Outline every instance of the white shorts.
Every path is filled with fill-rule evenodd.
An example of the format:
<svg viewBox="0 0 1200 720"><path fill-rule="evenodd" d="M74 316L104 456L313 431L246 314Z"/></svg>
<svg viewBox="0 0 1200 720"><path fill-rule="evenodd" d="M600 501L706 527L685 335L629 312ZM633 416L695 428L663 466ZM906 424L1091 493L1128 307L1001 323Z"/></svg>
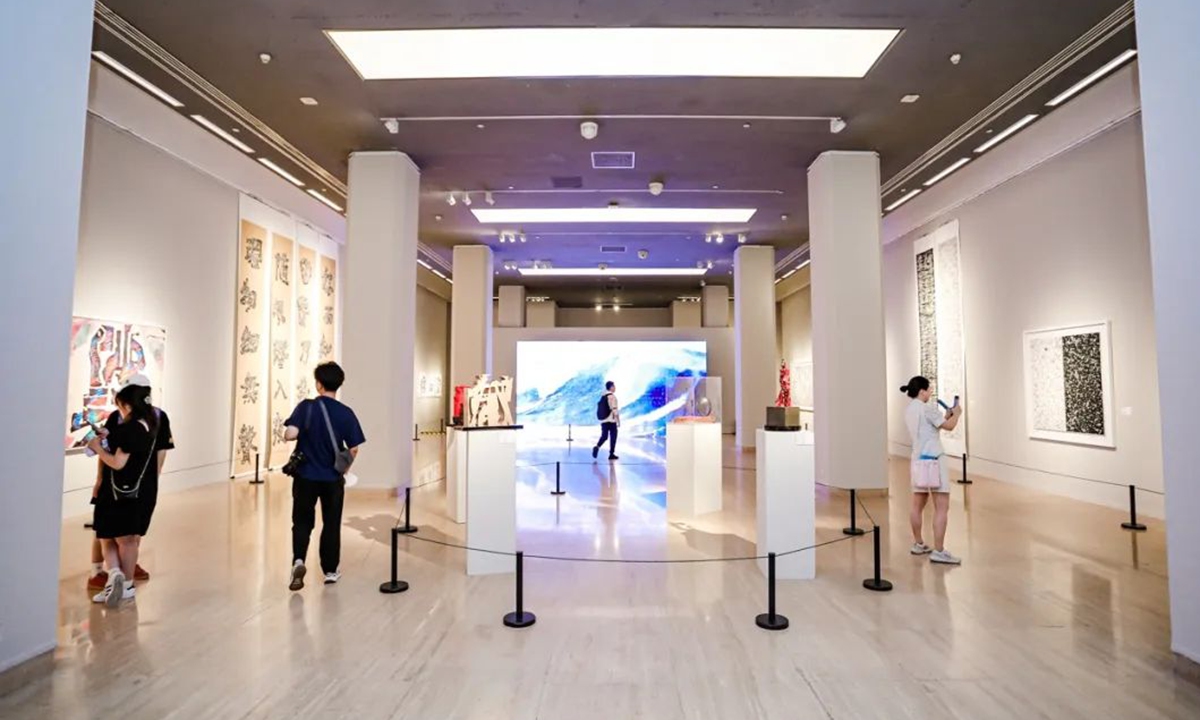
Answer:
<svg viewBox="0 0 1200 720"><path fill-rule="evenodd" d="M941 480L941 485L937 488L919 488L913 485L911 490L915 493L950 493L950 457L942 454L939 458L939 465ZM910 478L915 477L916 474L910 466Z"/></svg>

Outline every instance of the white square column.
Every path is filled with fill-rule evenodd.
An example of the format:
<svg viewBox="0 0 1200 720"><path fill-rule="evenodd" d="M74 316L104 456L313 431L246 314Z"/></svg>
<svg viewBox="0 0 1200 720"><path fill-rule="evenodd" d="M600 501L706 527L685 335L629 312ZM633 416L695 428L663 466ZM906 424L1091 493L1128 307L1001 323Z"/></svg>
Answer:
<svg viewBox="0 0 1200 720"><path fill-rule="evenodd" d="M1195 171L1200 164L1200 146L1194 137L1200 124L1200 74L1200 47L1195 40L1200 31L1200 4L1193 0L1136 0L1139 69L1156 330L1166 517L1172 650L1193 665L1200 662L1200 612L1194 606L1200 591L1200 527L1194 520L1200 513L1200 484L1195 473L1200 464L1200 445L1195 440L1195 408L1200 402L1200 377L1195 362L1200 352L1200 286L1194 277L1200 264L1200 246L1197 242L1195 206L1200 187Z"/></svg>
<svg viewBox="0 0 1200 720"><path fill-rule="evenodd" d="M498 290L499 303L498 308L498 326L506 328L520 328L526 326L526 289L522 286L501 286Z"/></svg>
<svg viewBox="0 0 1200 720"><path fill-rule="evenodd" d="M765 423L766 408L774 404L777 381L776 336L774 279L775 251L773 247L756 245L737 248L734 258L734 304L736 443L743 447L754 447L756 440L755 430Z"/></svg>
<svg viewBox="0 0 1200 720"><path fill-rule="evenodd" d="M704 287L701 294L702 300L702 327L729 327L729 288L721 285L709 285Z"/></svg>
<svg viewBox="0 0 1200 720"><path fill-rule="evenodd" d="M885 344L880 227L880 185L878 156L872 152L825 152L809 167L808 180L811 259L812 317L816 457L816 481L841 488L887 488L887 412Z"/></svg>
<svg viewBox="0 0 1200 720"><path fill-rule="evenodd" d="M717 423L699 423L682 422L668 424L666 430L666 456L667 512L669 517L691 517L720 511L723 504L722 483L723 472L721 434L721 426Z"/></svg>
<svg viewBox="0 0 1200 720"><path fill-rule="evenodd" d="M778 432L759 429L757 433L756 464L756 509L757 555L788 552L815 545L814 439L812 432ZM777 558L776 573L779 579L811 579L815 577L816 549L811 549ZM767 560L757 562L764 575L768 573Z"/></svg>
<svg viewBox="0 0 1200 720"><path fill-rule="evenodd" d="M0 347L6 403L21 415L0 485L0 649L0 672L55 648L56 643L65 417L67 405L68 345L78 244L93 5L89 0L28 0L5 4L6 21L0 24L0 96L4 101L0 122L7 170L0 182L0 236L5 258L0 267L0 327L5 341Z"/></svg>
<svg viewBox="0 0 1200 720"><path fill-rule="evenodd" d="M467 246L456 246L453 251L453 294L451 308L450 365L450 382L447 387L448 400L452 403L455 386L472 384L476 375L483 373L491 374L492 364L493 292L493 254L490 247L479 245Z"/></svg>
<svg viewBox="0 0 1200 720"><path fill-rule="evenodd" d="M350 155L347 241L344 249L342 359L347 378L341 398L356 412L368 441L353 466L362 486L392 488L410 486L413 464L414 370L417 237L420 176L418 167L403 152L358 152Z"/></svg>

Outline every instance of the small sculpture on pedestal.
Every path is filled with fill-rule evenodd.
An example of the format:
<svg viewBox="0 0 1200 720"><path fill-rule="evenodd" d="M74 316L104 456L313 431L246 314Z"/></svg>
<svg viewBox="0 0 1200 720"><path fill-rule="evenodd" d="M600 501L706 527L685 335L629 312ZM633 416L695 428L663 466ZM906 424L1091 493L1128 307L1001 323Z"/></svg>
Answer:
<svg viewBox="0 0 1200 720"><path fill-rule="evenodd" d="M781 360L779 375L779 384L780 390L775 402L776 407L789 407L793 404L791 403L790 384L790 371L785 360Z"/></svg>

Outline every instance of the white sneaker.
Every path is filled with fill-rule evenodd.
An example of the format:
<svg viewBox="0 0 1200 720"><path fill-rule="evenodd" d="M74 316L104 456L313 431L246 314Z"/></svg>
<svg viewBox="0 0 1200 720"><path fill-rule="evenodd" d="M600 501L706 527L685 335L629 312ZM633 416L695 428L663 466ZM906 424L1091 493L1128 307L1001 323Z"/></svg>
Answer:
<svg viewBox="0 0 1200 720"><path fill-rule="evenodd" d="M296 559L291 569L290 574L289 590L294 591L298 591L304 587L304 578L306 574L306 568L302 560Z"/></svg>
<svg viewBox="0 0 1200 720"><path fill-rule="evenodd" d="M133 583L126 583L125 589L121 599L124 600L129 600L131 601L136 599L135 587Z"/></svg>
<svg viewBox="0 0 1200 720"><path fill-rule="evenodd" d="M341 577L341 573L337 571L332 572L328 572L324 574L324 584L328 585L335 584L339 581Z"/></svg>
<svg viewBox="0 0 1200 720"><path fill-rule="evenodd" d="M930 556L930 562L954 565L960 565L962 561L961 559L944 550L940 551L934 550Z"/></svg>
<svg viewBox="0 0 1200 720"><path fill-rule="evenodd" d="M123 573L119 569L111 571L105 589L93 597L93 602L105 604L108 608L114 608L118 607L125 594L126 588L126 582Z"/></svg>
<svg viewBox="0 0 1200 720"><path fill-rule="evenodd" d="M923 555L931 553L933 551L931 547L922 542L918 542L913 544L910 551L912 555Z"/></svg>

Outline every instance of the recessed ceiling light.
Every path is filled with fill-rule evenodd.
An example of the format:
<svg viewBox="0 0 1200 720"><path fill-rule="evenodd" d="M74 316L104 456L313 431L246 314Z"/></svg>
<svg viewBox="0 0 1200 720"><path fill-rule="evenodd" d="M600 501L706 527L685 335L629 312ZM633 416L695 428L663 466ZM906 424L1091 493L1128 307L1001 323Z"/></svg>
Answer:
<svg viewBox="0 0 1200 720"><path fill-rule="evenodd" d="M327 198L313 189L307 189L306 192L310 195L337 212L342 212L343 208Z"/></svg>
<svg viewBox="0 0 1200 720"><path fill-rule="evenodd" d="M475 208L471 210L480 223L513 225L545 223L747 223L757 210L753 208L639 208L616 206L598 208L517 208L513 209Z"/></svg>
<svg viewBox="0 0 1200 720"><path fill-rule="evenodd" d="M717 190L721 188L720 187L718 184L711 185L713 190Z"/></svg>
<svg viewBox="0 0 1200 720"><path fill-rule="evenodd" d="M918 94L907 94L901 98L901 102L906 104L910 104L915 103L922 97Z"/></svg>
<svg viewBox="0 0 1200 720"><path fill-rule="evenodd" d="M753 125L749 122L744 122L742 125L743 129L750 129Z"/></svg>
<svg viewBox="0 0 1200 720"><path fill-rule="evenodd" d="M231 129L233 133L240 133L240 128L236 127L232 127Z"/></svg>
<svg viewBox="0 0 1200 720"><path fill-rule="evenodd" d="M595 311L600 312L603 308L602 304L598 303L595 306Z"/></svg>
<svg viewBox="0 0 1200 720"><path fill-rule="evenodd" d="M483 123L477 123L476 125L477 129L483 129L487 126Z"/></svg>
<svg viewBox="0 0 1200 720"><path fill-rule="evenodd" d="M963 58L962 53L954 53L949 57L950 63L956 66L960 64Z"/></svg>
<svg viewBox="0 0 1200 720"><path fill-rule="evenodd" d="M509 190L514 190L514 187L516 186L510 185L506 188Z"/></svg>
<svg viewBox="0 0 1200 720"><path fill-rule="evenodd" d="M309 97L301 97L300 100L301 103L307 106L315 106L319 104L315 98Z"/></svg>
<svg viewBox="0 0 1200 720"><path fill-rule="evenodd" d="M774 78L814 77L863 78L897 36L898 29L740 28L656 28L494 28L460 29L327 31L328 36L364 80L541 77L731 77Z"/></svg>
<svg viewBox="0 0 1200 720"><path fill-rule="evenodd" d="M176 108L183 107L183 103L165 91L153 84L137 73L102 51L93 51L93 57L100 61L164 102Z"/></svg>
<svg viewBox="0 0 1200 720"><path fill-rule="evenodd" d="M258 161L290 182L298 187L301 187L305 184L300 180L267 158L258 158Z"/></svg>
<svg viewBox="0 0 1200 720"><path fill-rule="evenodd" d="M930 187L962 167L970 161L970 157L965 157L954 163L924 183L924 187Z"/></svg>
<svg viewBox="0 0 1200 720"><path fill-rule="evenodd" d="M787 214L782 214L780 217L781 221L785 221L785 222L789 220L789 215Z"/></svg>
<svg viewBox="0 0 1200 720"><path fill-rule="evenodd" d="M1051 107L1056 107L1085 89L1136 56L1137 50L1129 49L1076 84L1047 103Z"/></svg>
<svg viewBox="0 0 1200 720"><path fill-rule="evenodd" d="M1036 114L1029 114L1003 131L997 134L979 147L974 150L976 154L985 152L1021 130L1036 120L1039 116Z"/></svg>
<svg viewBox="0 0 1200 720"><path fill-rule="evenodd" d="M434 219L439 222L443 220L443 216L440 214L435 214Z"/></svg>
<svg viewBox="0 0 1200 720"><path fill-rule="evenodd" d="M588 277L604 276L621 277L698 276L703 275L707 272L707 268L603 268L519 268L520 274L526 276Z"/></svg>
<svg viewBox="0 0 1200 720"><path fill-rule="evenodd" d="M910 200L914 197L922 192L921 188L903 195L895 202L885 208L885 212L889 212L899 207Z"/></svg>
<svg viewBox="0 0 1200 720"><path fill-rule="evenodd" d="M211 132L243 152L250 154L254 153L253 149L203 116L196 114L190 116L193 120L207 129Z"/></svg>

